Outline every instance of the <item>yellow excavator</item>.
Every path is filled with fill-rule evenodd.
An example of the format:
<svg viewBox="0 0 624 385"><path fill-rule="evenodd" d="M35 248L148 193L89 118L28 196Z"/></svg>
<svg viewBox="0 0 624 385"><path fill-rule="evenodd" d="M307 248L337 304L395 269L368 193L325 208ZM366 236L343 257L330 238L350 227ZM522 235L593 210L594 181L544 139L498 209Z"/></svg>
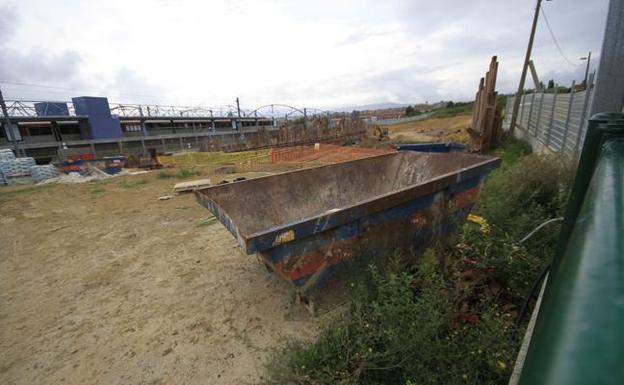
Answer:
<svg viewBox="0 0 624 385"><path fill-rule="evenodd" d="M379 141L381 141L385 140L389 138L388 129L388 128L383 126L377 125L371 125L368 132L369 136L373 137Z"/></svg>

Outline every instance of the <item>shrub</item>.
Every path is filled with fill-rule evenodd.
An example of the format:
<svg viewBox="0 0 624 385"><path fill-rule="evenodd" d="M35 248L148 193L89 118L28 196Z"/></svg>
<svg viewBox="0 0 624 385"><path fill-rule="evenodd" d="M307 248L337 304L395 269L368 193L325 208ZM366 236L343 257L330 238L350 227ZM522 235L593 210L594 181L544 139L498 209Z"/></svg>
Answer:
<svg viewBox="0 0 624 385"><path fill-rule="evenodd" d="M483 383L501 382L507 378L514 358L516 337L509 319L492 309L476 323L456 322L457 312L452 282L439 272L437 264L428 267L425 261L416 272L410 273L396 266L382 274L375 268L371 268L372 284L358 290L347 314L325 329L316 342L292 342L274 355L269 366L270 384L430 384Z"/></svg>
<svg viewBox="0 0 624 385"><path fill-rule="evenodd" d="M505 167L509 166L516 162L519 159L524 156L531 154L532 151L530 145L526 142L515 138L508 133L504 133L501 142L501 146L493 154L501 157L503 165L501 166Z"/></svg>
<svg viewBox="0 0 624 385"><path fill-rule="evenodd" d="M511 162L503 160L503 166L491 174L483 189L478 202L473 211L486 219L490 226L490 232L486 238L475 226L464 226L460 239L459 247L455 248L453 254L455 260L474 262L476 269L488 272L488 277L504 289L505 300L517 305L526 294L539 271L549 262L558 239L560 224L554 223L536 234L521 246L515 244L536 227L548 219L562 216L566 204L572 178L572 167L555 157L531 155L520 157L514 155ZM521 146L516 143L511 145L515 152Z"/></svg>

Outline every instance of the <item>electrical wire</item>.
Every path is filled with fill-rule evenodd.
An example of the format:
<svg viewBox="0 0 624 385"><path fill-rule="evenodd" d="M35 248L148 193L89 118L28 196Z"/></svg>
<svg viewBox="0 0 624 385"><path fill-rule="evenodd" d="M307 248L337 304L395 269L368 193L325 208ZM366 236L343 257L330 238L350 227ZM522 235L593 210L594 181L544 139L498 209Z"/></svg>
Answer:
<svg viewBox="0 0 624 385"><path fill-rule="evenodd" d="M555 222L562 221L565 219L562 217L556 217L558 218L553 218L548 220L544 222L538 226L519 241L516 244L518 245L523 243L533 236L533 235L545 226L549 224Z"/></svg>
<svg viewBox="0 0 624 385"><path fill-rule="evenodd" d="M57 86L40 84L9 81L0 79L0 85L7 84L5 85L14 86L38 88L53 90L48 92L60 94L65 91L78 92L91 92L105 95L109 93L105 90L90 88L76 88ZM117 93L118 97L129 98L142 98L154 101L160 101L161 97L154 95L139 94ZM18 92L35 93L39 91L25 89ZM224 106L230 103L227 102L216 103L216 107ZM129 103L120 103L123 104L131 104Z"/></svg>
<svg viewBox="0 0 624 385"><path fill-rule="evenodd" d="M107 92L103 90L84 88L80 89L67 87L55 86L40 84L29 83L0 80L0 84L5 84L17 86L39 88L68 91L79 92L95 92L104 94ZM129 94L124 94L125 96L142 97L152 98L155 96L153 95Z"/></svg>
<svg viewBox="0 0 624 385"><path fill-rule="evenodd" d="M540 285L550 270L552 264L548 263L547 265L543 267L538 276L533 283L530 290L528 294L524 299L520 309L515 322L516 326L519 326L527 312L530 300L537 294Z"/></svg>
<svg viewBox="0 0 624 385"><path fill-rule="evenodd" d="M544 17L544 20L552 38L554 43L558 50L560 54L565 60L568 64L574 67L578 67L578 64L573 63L564 53L555 36L552 30L546 14L544 8L540 5L541 10Z"/></svg>
<svg viewBox="0 0 624 385"><path fill-rule="evenodd" d="M530 299L535 295L538 289L540 284L544 279L547 273L549 272L551 265L549 262L546 266L544 266L539 275L534 281L528 294L525 298L518 313L516 320L516 326L520 325L527 311ZM540 230L550 223L559 222L565 219L562 217L557 217L548 220L542 223L530 232L523 238L519 241L514 244L520 245L529 239Z"/></svg>

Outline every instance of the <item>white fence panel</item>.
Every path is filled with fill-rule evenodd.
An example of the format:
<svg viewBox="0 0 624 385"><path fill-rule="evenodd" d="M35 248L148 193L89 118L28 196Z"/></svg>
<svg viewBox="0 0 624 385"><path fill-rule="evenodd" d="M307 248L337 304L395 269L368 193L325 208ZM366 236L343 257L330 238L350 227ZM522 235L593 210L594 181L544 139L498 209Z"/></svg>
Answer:
<svg viewBox="0 0 624 385"><path fill-rule="evenodd" d="M571 92L563 93L542 92L522 95L518 114L516 131L519 136L529 141L535 150L539 152L543 151L556 152L572 156L578 154L583 143L588 119L588 112L591 108L591 100L592 78L589 82L589 91L575 92L573 83ZM516 97L509 97L505 111L504 128L509 129L513 104Z"/></svg>

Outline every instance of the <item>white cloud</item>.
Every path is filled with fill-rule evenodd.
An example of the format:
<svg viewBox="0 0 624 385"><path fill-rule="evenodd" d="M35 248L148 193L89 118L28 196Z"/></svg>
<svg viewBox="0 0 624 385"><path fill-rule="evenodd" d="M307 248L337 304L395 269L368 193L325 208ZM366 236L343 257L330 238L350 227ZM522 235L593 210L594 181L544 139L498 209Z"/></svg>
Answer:
<svg viewBox="0 0 624 385"><path fill-rule="evenodd" d="M0 80L65 86L108 96L111 101L216 105L232 103L237 95L247 107L271 103L325 107L382 102L419 102L441 99L468 100L474 96L479 78L485 73L491 55L500 55L499 90L511 93L517 84L534 6L522 0L498 1L412 1L326 0L303 2L294 0L240 1L147 0L69 1L52 3L42 0L0 1L0 47L4 53L0 59ZM560 0L544 3L551 25L567 55L574 60L591 50L597 54L601 44L607 1ZM544 25L539 24L534 57L539 72L562 83L570 82L584 63L573 68L560 57ZM5 86L8 97L37 97L59 99L60 90Z"/></svg>

